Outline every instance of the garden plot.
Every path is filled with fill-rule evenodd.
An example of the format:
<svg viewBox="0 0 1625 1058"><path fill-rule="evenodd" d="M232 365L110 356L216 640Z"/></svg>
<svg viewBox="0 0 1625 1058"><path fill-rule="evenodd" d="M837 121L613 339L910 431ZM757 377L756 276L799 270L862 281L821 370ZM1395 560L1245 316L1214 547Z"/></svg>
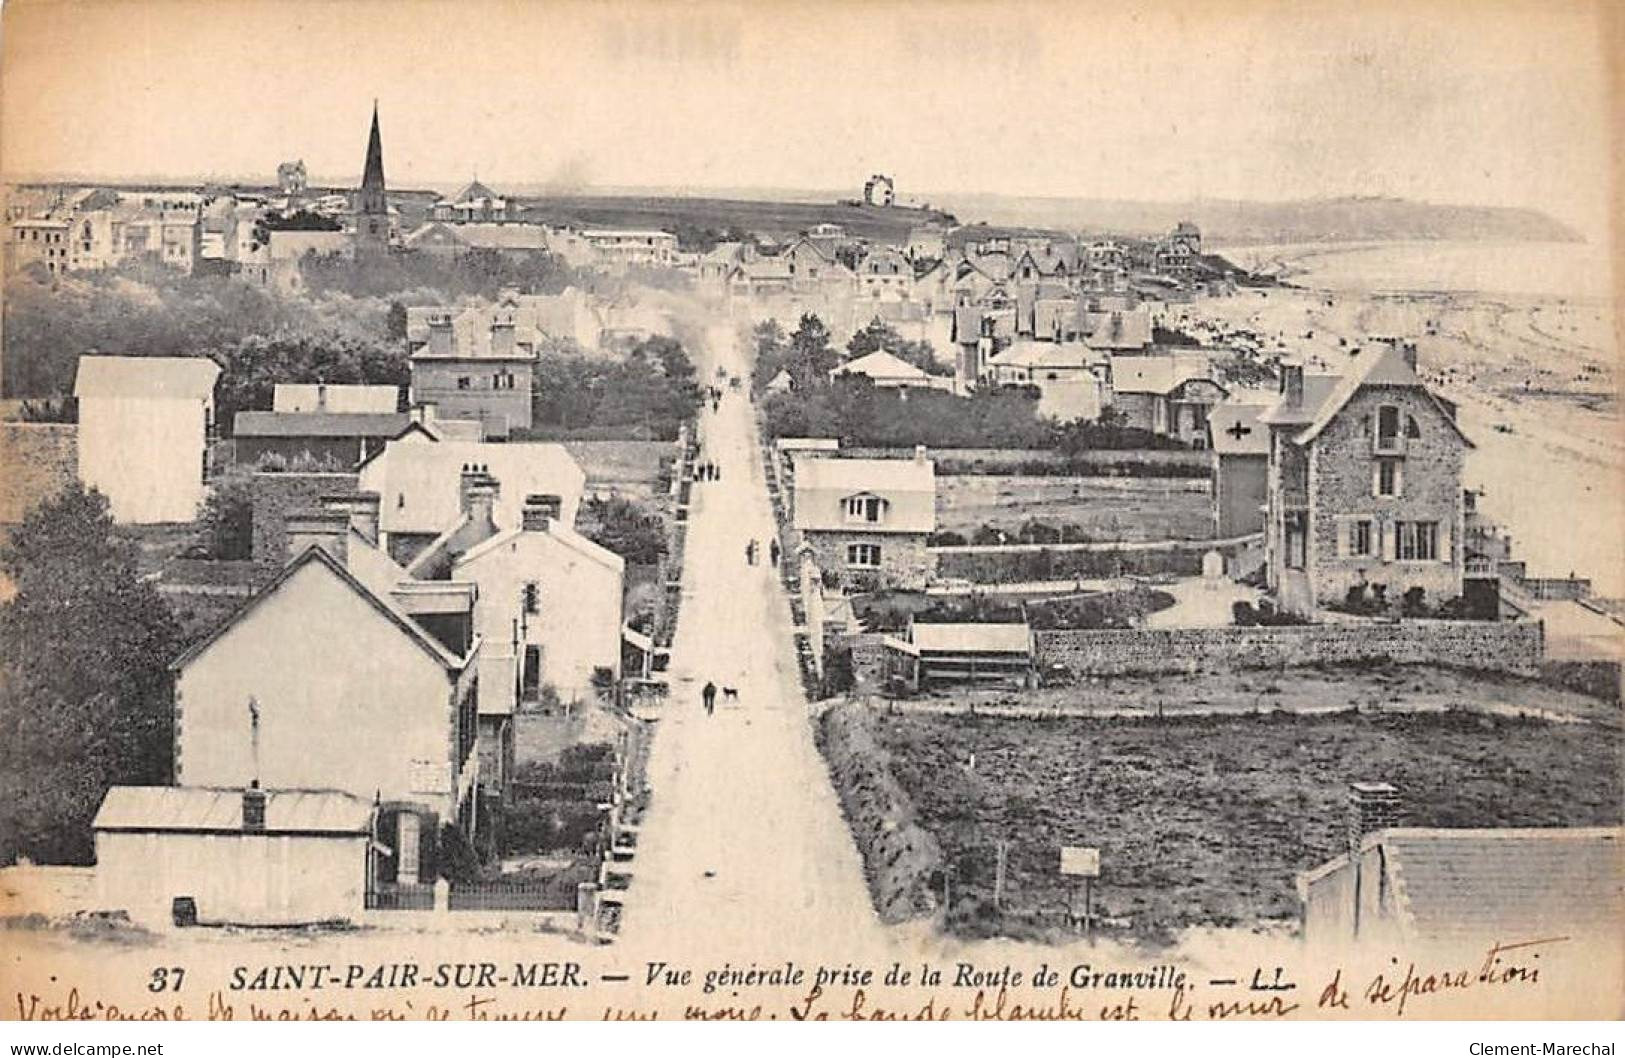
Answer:
<svg viewBox="0 0 1625 1058"><path fill-rule="evenodd" d="M971 543L973 534L985 524L1004 531L1014 543L1027 523L1035 521L1056 530L1067 525L1065 539L1097 542L1211 538L1213 529L1208 483L1205 479L960 475L937 478L938 531L959 533Z"/></svg>

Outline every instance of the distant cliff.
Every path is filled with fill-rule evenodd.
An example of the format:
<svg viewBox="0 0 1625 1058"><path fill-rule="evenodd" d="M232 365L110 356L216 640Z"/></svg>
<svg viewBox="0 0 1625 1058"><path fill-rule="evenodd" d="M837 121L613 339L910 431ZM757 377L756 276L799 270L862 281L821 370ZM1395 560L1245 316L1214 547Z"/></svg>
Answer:
<svg viewBox="0 0 1625 1058"><path fill-rule="evenodd" d="M1117 200L1011 198L995 195L938 195L935 201L961 215L1006 224L1038 224L1126 234L1161 234L1181 220L1195 221L1207 242L1227 244L1400 240L1507 241L1580 241L1581 235L1548 215L1532 209L1444 205L1384 197L1346 197L1277 202L1206 200L1164 203Z"/></svg>

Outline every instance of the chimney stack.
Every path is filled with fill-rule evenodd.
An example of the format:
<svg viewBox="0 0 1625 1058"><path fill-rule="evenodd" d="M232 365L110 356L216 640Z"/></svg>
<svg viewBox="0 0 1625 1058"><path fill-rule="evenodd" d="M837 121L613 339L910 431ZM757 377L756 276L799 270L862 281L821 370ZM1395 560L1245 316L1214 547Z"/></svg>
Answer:
<svg viewBox="0 0 1625 1058"><path fill-rule="evenodd" d="M327 387L325 383L318 383L316 386L316 404L318 413L327 411Z"/></svg>
<svg viewBox="0 0 1625 1058"><path fill-rule="evenodd" d="M1418 352L1416 342L1402 339L1400 346L1402 357L1409 368L1414 372L1418 369Z"/></svg>
<svg viewBox="0 0 1625 1058"><path fill-rule="evenodd" d="M470 464L463 465L460 480L460 505L462 512L475 520L491 523L496 500L500 490L499 481L490 475L487 464Z"/></svg>
<svg viewBox="0 0 1625 1058"><path fill-rule="evenodd" d="M1288 406L1301 406L1304 398L1304 367L1300 361L1282 361L1281 366L1281 391Z"/></svg>
<svg viewBox="0 0 1625 1058"><path fill-rule="evenodd" d="M342 565L347 565L347 541L351 523L350 513L344 511L322 510L308 510L290 513L286 520L287 557L291 560L300 556L312 546L320 547Z"/></svg>
<svg viewBox="0 0 1625 1058"><path fill-rule="evenodd" d="M1348 844L1351 855L1357 857L1361 843L1368 834L1397 825L1400 819L1400 794L1394 786L1381 782L1355 782L1350 785L1348 819Z"/></svg>
<svg viewBox="0 0 1625 1058"><path fill-rule="evenodd" d="M266 792L260 788L257 779L251 781L250 785L244 789L242 797L242 828L244 832L261 833L265 832L267 796Z"/></svg>
<svg viewBox="0 0 1625 1058"><path fill-rule="evenodd" d="M531 494L526 496L522 514L522 528L528 531L546 531L552 522L562 517L562 497L555 494Z"/></svg>
<svg viewBox="0 0 1625 1058"><path fill-rule="evenodd" d="M376 492L361 492L352 494L330 495L321 497L322 506L326 511L344 514L348 519L350 527L375 546L379 542L380 522L380 495Z"/></svg>
<svg viewBox="0 0 1625 1058"><path fill-rule="evenodd" d="M921 444L917 444L914 449L914 454L913 459L916 464L924 464L927 460L927 446Z"/></svg>
<svg viewBox="0 0 1625 1058"><path fill-rule="evenodd" d="M429 352L437 356L449 356L453 350L453 333L451 317L449 312L435 314L431 317L429 328L430 333Z"/></svg>

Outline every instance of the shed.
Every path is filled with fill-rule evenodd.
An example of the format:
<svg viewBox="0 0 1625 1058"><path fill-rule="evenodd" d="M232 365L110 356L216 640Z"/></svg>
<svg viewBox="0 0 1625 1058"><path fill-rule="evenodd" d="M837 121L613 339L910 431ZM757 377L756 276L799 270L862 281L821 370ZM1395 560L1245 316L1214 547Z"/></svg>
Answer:
<svg viewBox="0 0 1625 1058"><path fill-rule="evenodd" d="M1027 623L943 623L914 621L909 629L909 641L918 652L920 683L1024 680L1033 668L1033 638Z"/></svg>

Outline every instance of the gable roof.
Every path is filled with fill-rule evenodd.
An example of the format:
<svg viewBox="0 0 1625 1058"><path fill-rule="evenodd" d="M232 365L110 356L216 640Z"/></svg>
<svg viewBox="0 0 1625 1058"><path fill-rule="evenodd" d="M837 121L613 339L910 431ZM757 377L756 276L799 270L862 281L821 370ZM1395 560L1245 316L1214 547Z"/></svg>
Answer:
<svg viewBox="0 0 1625 1058"><path fill-rule="evenodd" d="M218 640L253 614L263 602L273 596L301 570L312 563L324 567L398 628L447 671L460 671L468 659L457 657L389 599L374 592L322 547L311 546L284 566L274 579L249 599L206 637L189 647L169 665L171 671L178 671L205 652Z"/></svg>
<svg viewBox="0 0 1625 1058"><path fill-rule="evenodd" d="M1150 355L1114 357L1111 362L1113 390L1120 393L1138 393L1167 394L1189 381L1197 379L1210 380L1211 365L1206 356Z"/></svg>
<svg viewBox="0 0 1625 1058"><path fill-rule="evenodd" d="M1355 370L1348 373L1320 406L1307 428L1294 438L1295 443L1302 445L1312 442L1364 386L1381 386L1419 389L1434 405L1463 443L1469 447L1474 447L1456 421L1455 417L1423 383L1400 350L1391 344L1385 344L1373 357L1361 357L1357 352Z"/></svg>
<svg viewBox="0 0 1625 1058"><path fill-rule="evenodd" d="M1425 937L1494 934L1504 937L1541 934L1540 929L1589 925L1615 931L1625 908L1625 831L1618 827L1457 829L1400 827L1377 832L1365 841L1382 845L1394 884L1398 914L1408 933Z"/></svg>
<svg viewBox="0 0 1625 1058"><path fill-rule="evenodd" d="M903 360L884 349L879 349L839 366L830 372L831 377L848 374L861 374L875 379L898 380L923 380L928 377L927 373L918 367Z"/></svg>
<svg viewBox="0 0 1625 1058"><path fill-rule="evenodd" d="M1260 415L1268 409L1268 404L1239 401L1226 401L1209 409L1208 423L1210 449L1221 456L1265 456L1269 450L1269 432L1267 426L1259 422Z"/></svg>
<svg viewBox="0 0 1625 1058"><path fill-rule="evenodd" d="M589 539L572 528L553 519L543 533L518 527L499 532L469 549L455 559L453 569L460 569L499 549L505 544L529 533L534 536L547 537L588 560L618 573L624 572L625 561L621 556Z"/></svg>
<svg viewBox="0 0 1625 1058"><path fill-rule="evenodd" d="M946 622L942 623L914 621L910 627L910 641L922 652L928 651L951 653L1014 653L1026 655L1032 653L1032 639L1029 627L1024 623Z"/></svg>
<svg viewBox="0 0 1625 1058"><path fill-rule="evenodd" d="M130 832L167 831L229 833L243 833L242 790L230 788L163 786L111 786L92 822L93 830ZM369 835L374 805L351 794L334 790L265 790L264 834L318 834Z"/></svg>
<svg viewBox="0 0 1625 1058"><path fill-rule="evenodd" d="M865 492L936 492L934 462L927 460L922 462L909 458L833 458L803 458L795 463L795 486L797 490L838 490L852 493Z"/></svg>
<svg viewBox="0 0 1625 1058"><path fill-rule="evenodd" d="M1087 368L1092 365L1107 362L1108 354L1094 350L1081 343L1061 343L1028 339L1018 339L989 361L990 366L1003 366L1027 368Z"/></svg>
<svg viewBox="0 0 1625 1058"><path fill-rule="evenodd" d="M361 384L277 383L274 388L273 411L292 412L325 410L333 412L365 412L378 414L395 413L399 399L399 388L393 385Z"/></svg>
<svg viewBox="0 0 1625 1058"><path fill-rule="evenodd" d="M237 412L234 421L234 435L241 437L395 438L400 435L411 422L408 413L385 414L350 412L285 412L249 410Z"/></svg>
<svg viewBox="0 0 1625 1058"><path fill-rule="evenodd" d="M79 358L74 393L79 398L119 397L157 399L184 399L209 400L220 372L219 365L205 357L125 357L84 355Z"/></svg>
<svg viewBox="0 0 1625 1058"><path fill-rule="evenodd" d="M1305 373L1303 381L1303 398L1301 403L1294 405L1286 403L1284 396L1280 397L1260 415L1259 421L1267 425L1282 425L1305 424L1312 421L1322 406L1338 388L1343 381L1343 376L1323 373L1311 374Z"/></svg>
<svg viewBox="0 0 1625 1058"><path fill-rule="evenodd" d="M381 493L381 525L385 532L431 533L437 536L462 515L459 493L462 469L466 465L480 465L496 478L500 487L495 507L500 526L518 525L525 496L535 493L555 493L564 499L563 517L572 521L585 485L585 472L562 444L551 442L497 442L467 441L447 437L432 443L389 441L380 452L359 467L365 488Z"/></svg>

